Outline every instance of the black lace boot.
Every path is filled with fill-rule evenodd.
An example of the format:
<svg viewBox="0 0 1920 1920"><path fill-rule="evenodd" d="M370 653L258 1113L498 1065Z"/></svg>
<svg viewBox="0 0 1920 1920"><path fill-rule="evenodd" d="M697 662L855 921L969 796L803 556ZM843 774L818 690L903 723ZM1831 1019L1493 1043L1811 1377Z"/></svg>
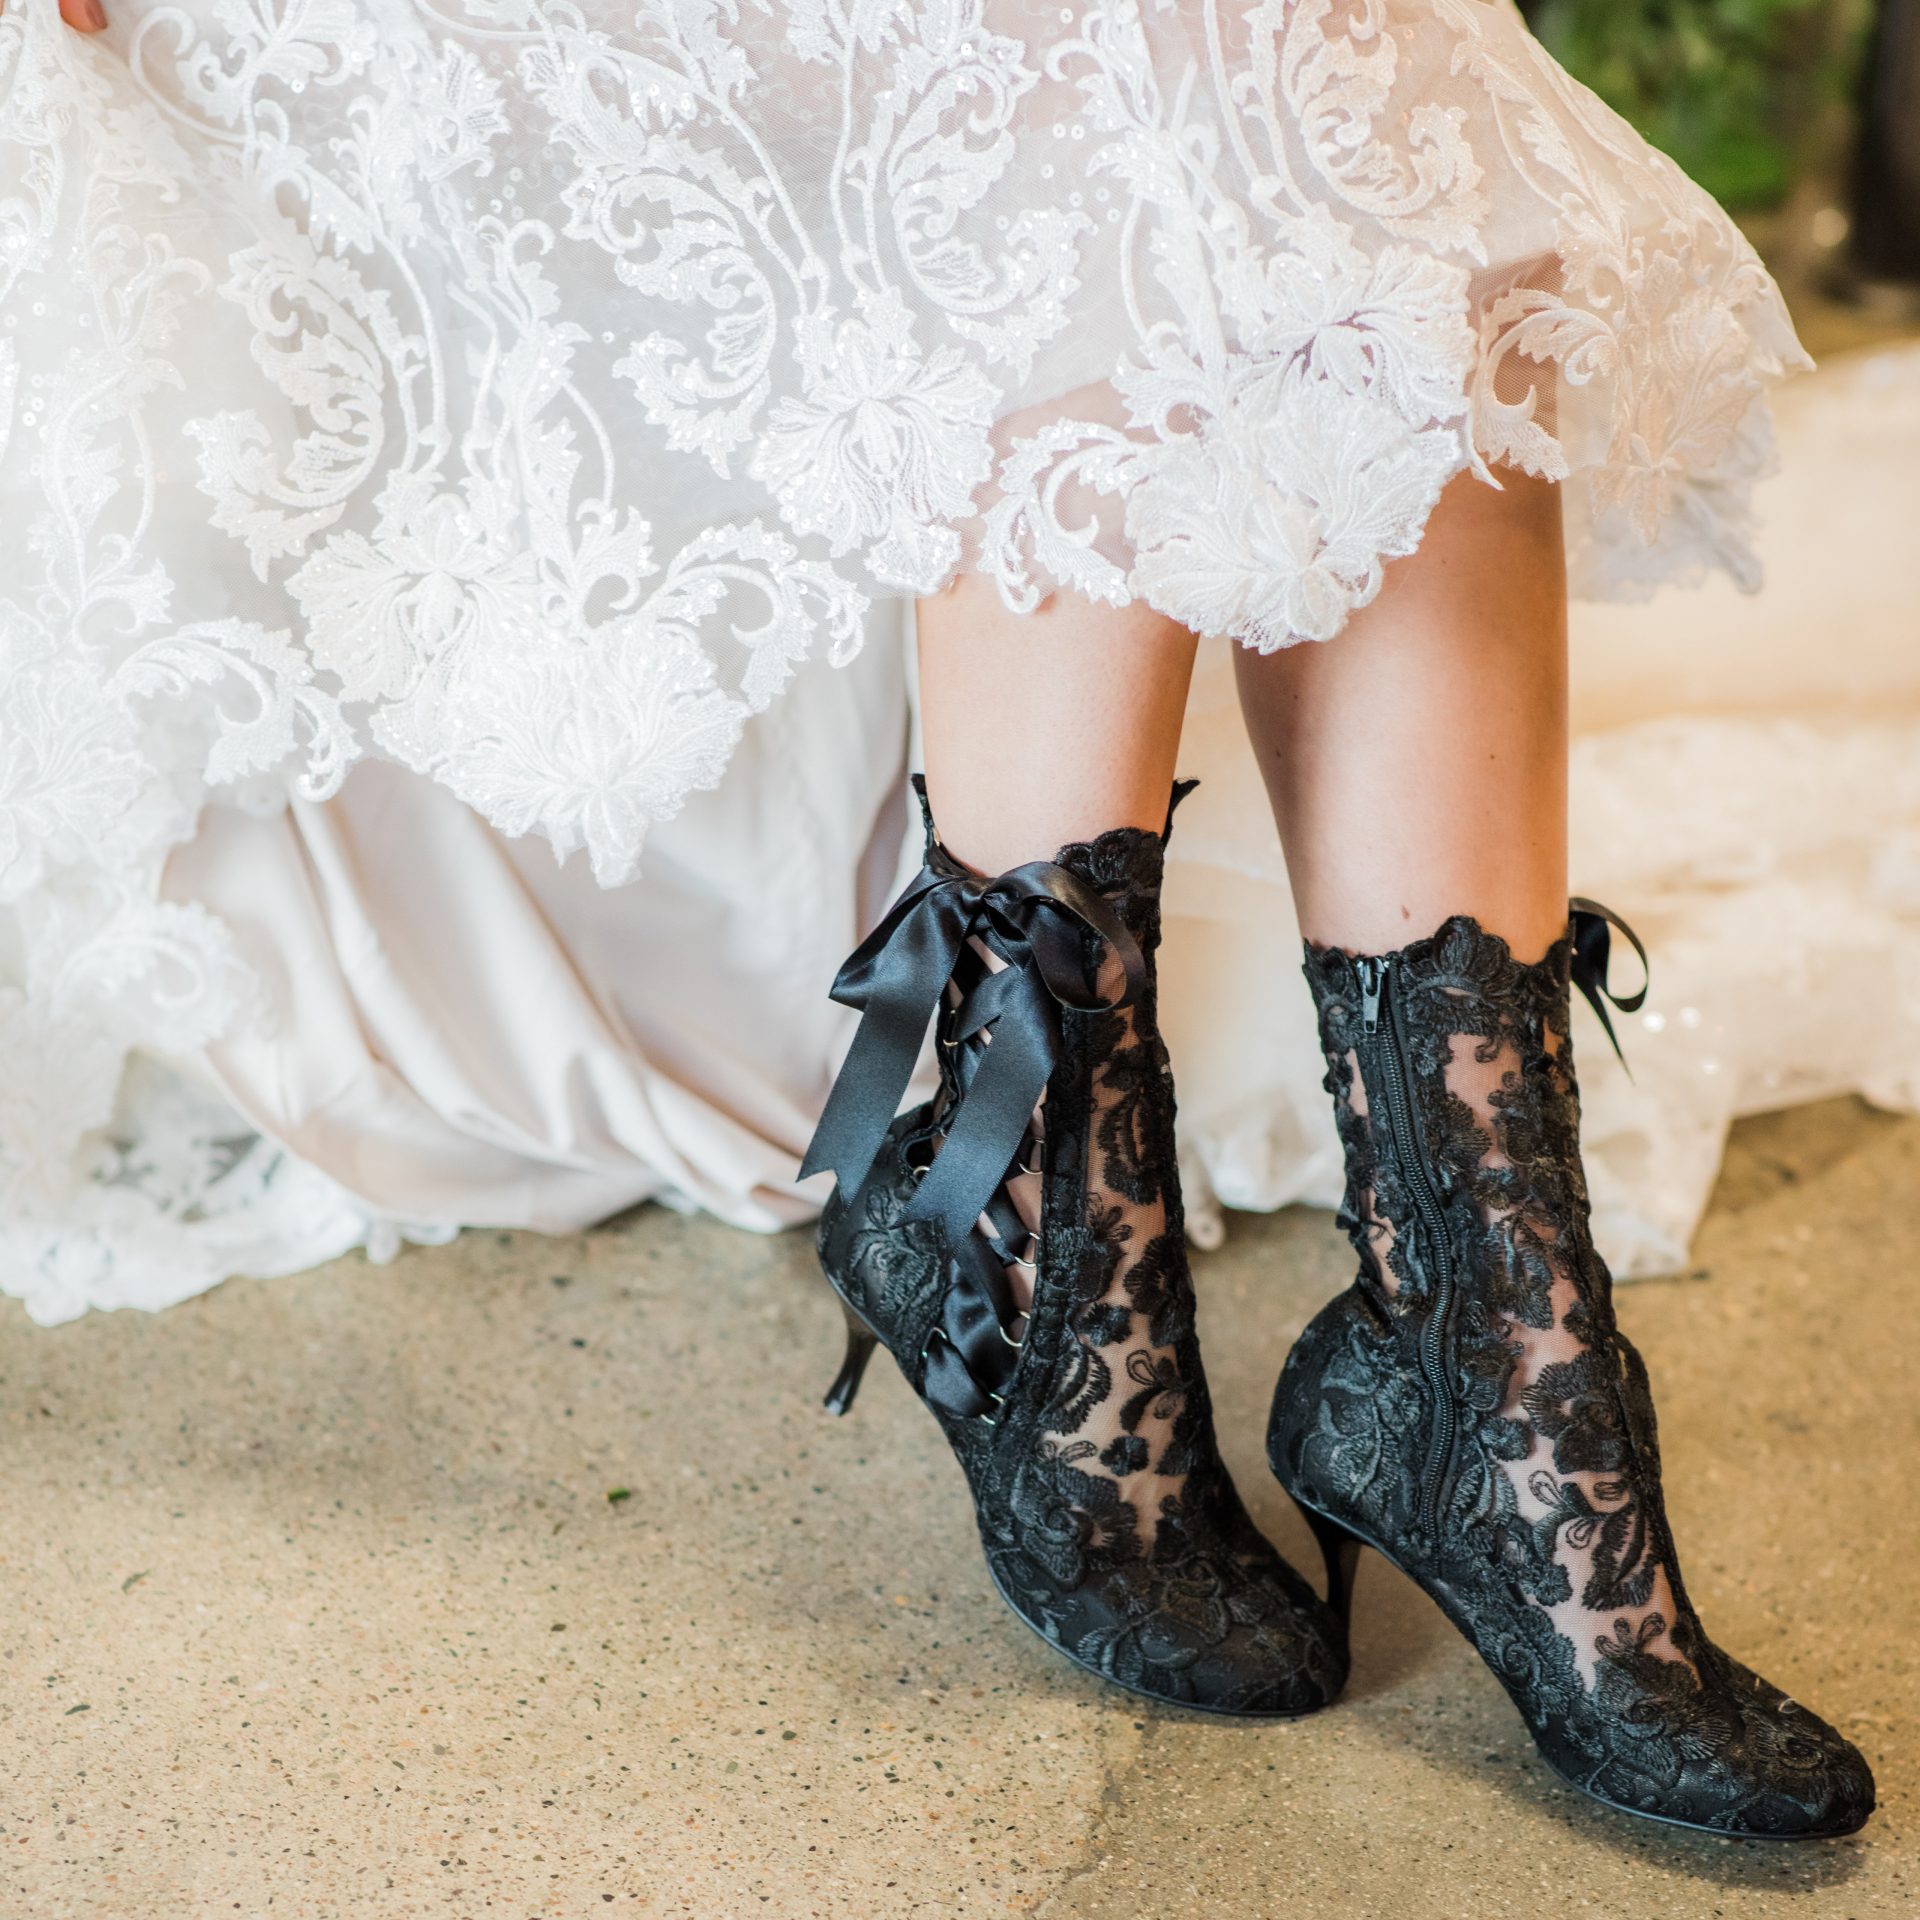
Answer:
<svg viewBox="0 0 1920 1920"><path fill-rule="evenodd" d="M818 1234L823 1265L849 1316L848 1358L826 1404L844 1412L876 1341L886 1345L941 1426L968 1476L991 1577L1017 1615L1076 1664L1137 1693L1191 1708L1244 1715L1296 1716L1329 1703L1345 1679L1344 1635L1324 1605L1250 1522L1216 1449L1185 1252L1174 1148L1172 1081L1155 1021L1153 971L1164 836L1127 828L989 880L941 848L929 817L926 867L840 974L834 996L865 1015L805 1166L839 1175ZM942 1083L932 1102L893 1118L935 1009Z"/></svg>
<svg viewBox="0 0 1920 1920"><path fill-rule="evenodd" d="M1471 919L1453 918L1431 937L1381 957L1308 948L1307 961L1349 1173L1343 1218L1363 1262L1357 1281L1311 1322L1285 1365L1272 1412L1269 1460L1332 1554L1371 1544L1422 1586L1473 1643L1516 1702L1546 1760L1574 1787L1625 1811L1733 1836L1800 1838L1852 1833L1874 1807L1873 1778L1859 1753L1834 1730L1708 1640L1686 1592L1664 1510L1653 1408L1642 1358L1615 1325L1609 1274L1590 1243L1569 1020L1571 979L1603 1016L1609 914L1577 901L1568 935L1539 964L1522 964Z"/></svg>

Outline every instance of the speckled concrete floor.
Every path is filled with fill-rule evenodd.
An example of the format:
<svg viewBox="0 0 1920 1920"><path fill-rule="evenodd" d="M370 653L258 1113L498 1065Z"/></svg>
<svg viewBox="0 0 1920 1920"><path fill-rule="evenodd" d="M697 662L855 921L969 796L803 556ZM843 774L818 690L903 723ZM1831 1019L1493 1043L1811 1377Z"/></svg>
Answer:
<svg viewBox="0 0 1920 1920"><path fill-rule="evenodd" d="M1710 1626L1855 1736L1878 1763L1884 1810L1856 1841L1803 1849L1722 1843L1625 1821L1563 1790L1534 1758L1504 1697L1430 1604L1375 1560L1363 1571L1354 1685L1343 1704L1308 1722L1263 1728L1179 1718L1108 1691L1056 1661L990 1597L957 1470L896 1375L878 1367L852 1420L817 1413L838 1331L803 1235L771 1243L652 1211L574 1243L482 1235L375 1270L355 1258L292 1281L233 1285L154 1319L123 1313L44 1332L0 1308L0 1428L7 1446L0 1556L0 1917L20 1920L257 1916L897 1916L1502 1916L1851 1920L1916 1912L1916 1408L1911 1277L1920 1267L1920 1128L1841 1102L1744 1126L1688 1277L1626 1290L1622 1311L1660 1386L1674 1519ZM1200 1263L1204 1321L1229 1452L1260 1517L1296 1556L1306 1538L1259 1464L1263 1404L1287 1341L1348 1264L1324 1215L1240 1221L1228 1251Z"/></svg>

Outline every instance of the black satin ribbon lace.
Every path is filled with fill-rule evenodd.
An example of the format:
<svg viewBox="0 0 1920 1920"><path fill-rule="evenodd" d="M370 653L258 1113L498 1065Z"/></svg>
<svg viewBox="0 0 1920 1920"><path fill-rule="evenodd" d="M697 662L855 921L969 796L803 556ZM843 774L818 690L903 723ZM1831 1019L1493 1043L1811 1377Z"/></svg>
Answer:
<svg viewBox="0 0 1920 1920"><path fill-rule="evenodd" d="M830 1168L850 1195L863 1184L908 1086L923 1041L971 939L980 941L1005 965L975 981L950 1013L944 1039L957 1046L984 1034L990 1041L972 1063L940 1151L905 1212L906 1220L940 1220L950 1250L964 1242L1012 1168L1059 1053L1059 1011L1108 1012L1136 1001L1145 986L1145 964L1140 949L1104 899L1074 874L1053 862L1034 861L991 879L976 873L935 844L922 871L841 969L831 990L834 1001L862 1012L860 1025L802 1164L802 1178ZM1090 933L1119 959L1125 981L1117 998L1102 998L1088 974L1086 937Z"/></svg>
<svg viewBox="0 0 1920 1920"><path fill-rule="evenodd" d="M1608 1002L1625 1014L1637 1012L1645 1003L1650 986L1650 962L1644 945L1630 925L1602 903L1578 896L1570 900L1570 983L1583 995L1595 1013L1617 1057L1632 1076L1608 1010ZM1646 975L1639 991L1625 997L1612 992L1608 984L1612 929L1618 929L1632 946Z"/></svg>

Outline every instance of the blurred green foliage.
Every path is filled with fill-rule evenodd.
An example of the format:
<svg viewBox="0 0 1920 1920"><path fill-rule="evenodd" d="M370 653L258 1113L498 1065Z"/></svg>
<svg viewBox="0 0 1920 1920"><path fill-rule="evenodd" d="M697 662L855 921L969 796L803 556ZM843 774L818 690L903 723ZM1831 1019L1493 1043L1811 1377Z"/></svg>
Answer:
<svg viewBox="0 0 1920 1920"><path fill-rule="evenodd" d="M1809 137L1851 93L1870 12L1870 0L1523 0L1523 10L1542 41L1559 60L1725 204L1736 210L1771 208L1786 198L1809 160Z"/></svg>

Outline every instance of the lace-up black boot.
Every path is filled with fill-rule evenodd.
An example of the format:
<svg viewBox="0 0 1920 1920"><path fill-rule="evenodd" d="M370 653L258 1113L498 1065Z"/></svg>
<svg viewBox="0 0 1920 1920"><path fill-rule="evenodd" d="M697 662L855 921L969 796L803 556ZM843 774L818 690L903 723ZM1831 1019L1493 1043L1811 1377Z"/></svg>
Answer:
<svg viewBox="0 0 1920 1920"><path fill-rule="evenodd" d="M1325 1606L1252 1525L1217 1453L1198 1346L1175 1165L1173 1089L1155 1019L1153 972L1164 835L1126 828L989 880L942 849L929 816L927 865L840 974L834 996L865 1015L806 1162L839 1175L818 1236L822 1262L849 1315L848 1358L826 1404L844 1412L875 1342L886 1344L943 1429L968 1476L992 1579L1017 1615L1076 1664L1135 1692L1203 1711L1289 1717L1326 1705L1345 1679L1344 1637ZM893 1118L935 1009L942 1083L932 1102Z"/></svg>
<svg viewBox="0 0 1920 1920"><path fill-rule="evenodd" d="M1610 1278L1589 1239L1569 1017L1571 979L1603 1017L1609 913L1577 901L1567 938L1530 966L1465 917L1397 953L1361 957L1310 948L1306 957L1349 1171L1343 1219L1363 1260L1358 1280L1311 1322L1285 1365L1272 1412L1269 1459L1333 1557L1370 1544L1418 1582L1471 1640L1516 1702L1544 1758L1574 1787L1627 1812L1734 1836L1796 1838L1850 1834L1874 1807L1873 1778L1859 1753L1833 1729L1709 1641L1686 1592L1664 1510L1654 1415L1643 1361L1615 1323Z"/></svg>

